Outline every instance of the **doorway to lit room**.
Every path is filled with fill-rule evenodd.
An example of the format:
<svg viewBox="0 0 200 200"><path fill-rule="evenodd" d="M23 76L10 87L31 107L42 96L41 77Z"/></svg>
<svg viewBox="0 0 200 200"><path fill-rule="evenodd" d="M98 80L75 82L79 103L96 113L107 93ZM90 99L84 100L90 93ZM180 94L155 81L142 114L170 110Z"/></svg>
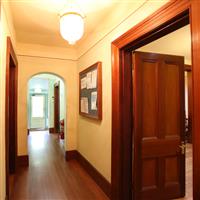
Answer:
<svg viewBox="0 0 200 200"><path fill-rule="evenodd" d="M30 112L31 110L30 117L30 128L31 130L36 129L43 129L47 128L47 118L48 120L47 111L47 96L48 95L44 94L35 93L30 95L30 108L31 106Z"/></svg>
<svg viewBox="0 0 200 200"><path fill-rule="evenodd" d="M39 74L34 76L29 80L28 87L28 124L28 131L46 130L52 133L56 133L60 134L63 129L60 125L65 119L65 103L64 84L63 80L57 76L52 74Z"/></svg>
<svg viewBox="0 0 200 200"><path fill-rule="evenodd" d="M48 141L57 142L60 147L64 157L64 138L65 110L65 86L63 80L59 77L53 74L43 73L34 76L29 80L28 85L28 93L27 97L28 101L28 135L29 155L30 161L37 162L37 160L40 160L40 156L36 153L38 150L44 153L48 150L46 146ZM34 157L34 160L31 159Z"/></svg>
<svg viewBox="0 0 200 200"><path fill-rule="evenodd" d="M192 198L192 133L191 128L192 124L191 117L191 104L192 100L191 83L191 65L192 61L191 54L191 35L190 26L189 24L152 42L133 51L133 94L141 100L134 103L134 107L140 110L141 115L135 113L134 119L140 120L134 123L136 127L138 123L142 123L142 127L139 131L142 139L142 150L143 154L142 159L135 160L136 163L141 162L142 169L140 172L141 180L141 195L151 197L155 199L156 197L170 199L178 197L184 197L184 199L188 199ZM180 45L175 45L178 40ZM164 192L160 192L158 188L160 188ZM156 196L153 196L154 191Z"/></svg>
<svg viewBox="0 0 200 200"><path fill-rule="evenodd" d="M198 137L196 132L192 133L193 127L191 127L192 122L186 114L186 110L189 106L184 96L186 92L184 72L188 66L194 78L194 66L186 62L185 56L171 52L161 52L166 47L161 44L157 46L161 51L157 52L149 49L141 49L152 42L189 24L189 14L188 5L184 4L185 12L179 10L177 1L175 4L171 3L166 7L156 13L143 22L112 42L113 68L113 86L117 86L113 90L113 111L118 110L122 112L112 117L113 128L112 133L113 140L112 149L112 198L115 199L170 199L180 198L187 199L198 196L197 184L195 175L196 169L191 167L199 164L195 161L196 151L192 152L191 145L186 144L191 137L194 148L197 141L193 138ZM162 19L164 12L175 6L177 8L172 17L166 21ZM183 45L188 38L184 38L183 42L178 36L175 43L169 45L167 40L166 46L171 46L178 48ZM191 55L191 44L197 44L190 40L188 49ZM148 30L144 35L143 31L146 25ZM159 25L154 26L152 21L158 22ZM190 152L189 157L187 157L186 152ZM194 117L194 108L191 113ZM189 169L190 175L186 176ZM198 58L193 56L193 60ZM192 178L194 178L193 184L192 186ZM192 156L194 156L194 163Z"/></svg>

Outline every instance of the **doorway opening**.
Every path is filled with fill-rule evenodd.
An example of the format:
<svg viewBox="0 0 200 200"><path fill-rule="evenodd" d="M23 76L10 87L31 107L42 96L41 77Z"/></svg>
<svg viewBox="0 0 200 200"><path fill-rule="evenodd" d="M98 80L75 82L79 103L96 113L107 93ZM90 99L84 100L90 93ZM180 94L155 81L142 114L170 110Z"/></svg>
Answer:
<svg viewBox="0 0 200 200"><path fill-rule="evenodd" d="M64 133L65 111L65 88L64 83L62 79L56 75L45 73L41 73L36 75L35 75L29 80L28 85L28 97L27 95L28 101L28 132L33 131L44 131L42 130L48 131L53 134L58 134L60 139L64 139Z"/></svg>
<svg viewBox="0 0 200 200"><path fill-rule="evenodd" d="M54 84L54 132L60 132L60 82L58 82Z"/></svg>
<svg viewBox="0 0 200 200"><path fill-rule="evenodd" d="M196 1L188 1L182 0L168 3L143 21L112 42L112 84L113 88L112 97L112 109L113 113L112 118L112 176L111 180L112 194L112 199L118 200L121 199L142 199L141 194L143 191L136 190L141 188L142 177L138 175L138 179L134 180L132 178L132 152L134 153L134 160L138 157L141 158L142 148L140 137L133 138L132 136L136 133L135 124L133 125L133 112L139 112L132 104L139 99L133 99L132 92L133 90L132 81L132 51L141 47L151 42L188 24L190 18L192 33L192 37L199 36L200 30L196 23L195 23L199 16L199 3L197 7ZM192 111L193 119L192 135L193 151L193 199L200 199L199 184L199 160L198 162L199 136L198 131L199 125L198 121L199 105L199 97L198 93L199 81L198 72L199 74L198 61L198 40L191 39L192 47L192 74L193 102L194 102ZM177 142L176 146L178 152L185 150L185 145ZM182 127L185 128L184 112L184 103L182 106ZM157 160L153 164L149 161L149 166L157 165ZM172 145L165 145L167 151ZM142 165L138 166L138 170L142 170ZM138 187L134 191L132 187L137 185ZM181 73L182 80L184 81L183 73ZM176 178L172 171L172 178ZM173 62L169 62L168 65L173 65ZM138 198L134 195L140 193ZM166 174L164 174L163 179L166 179ZM184 85L182 87L182 91L184 91ZM180 133L185 134L184 130ZM163 169L167 166L162 165ZM183 96L185 92L181 92ZM171 188L171 192L175 189ZM171 197L167 199L174 198L175 197Z"/></svg>
<svg viewBox="0 0 200 200"><path fill-rule="evenodd" d="M14 187L14 176L16 171L17 165L17 91L18 65L16 57L10 38L8 36L7 41L7 47L6 76L6 110L5 115L6 123L5 125L6 129L5 133L6 133L5 137L6 151L6 198L9 199Z"/></svg>
<svg viewBox="0 0 200 200"><path fill-rule="evenodd" d="M141 149L142 158L133 158L133 179L137 183L136 175L140 181L140 188L133 187L133 191L140 190L137 195L137 199L145 199L146 196L150 199L173 199L177 198L192 199L192 136L191 99L192 99L190 82L191 74L191 65L192 61L191 56L191 36L190 25L188 24L152 42L133 51L133 106L136 112L133 111L133 123L134 125L133 140L139 136L142 146L136 146ZM134 174L134 171L139 169L137 165L142 169Z"/></svg>

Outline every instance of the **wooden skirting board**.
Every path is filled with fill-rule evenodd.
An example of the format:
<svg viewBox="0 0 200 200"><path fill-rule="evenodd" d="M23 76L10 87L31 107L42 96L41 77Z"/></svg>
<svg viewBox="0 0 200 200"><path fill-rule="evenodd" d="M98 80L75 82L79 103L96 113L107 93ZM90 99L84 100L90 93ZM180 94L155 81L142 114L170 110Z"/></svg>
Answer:
<svg viewBox="0 0 200 200"><path fill-rule="evenodd" d="M70 151L66 151L65 153L65 157L66 161L75 160L77 160L79 163L86 171L92 178L97 184L104 192L110 199L111 195L111 185L96 169L89 163L87 159L86 159L76 150L72 150Z"/></svg>
<svg viewBox="0 0 200 200"><path fill-rule="evenodd" d="M17 167L28 167L29 165L29 159L28 155L23 155L21 156L17 156Z"/></svg>
<svg viewBox="0 0 200 200"><path fill-rule="evenodd" d="M49 133L54 133L54 127L50 128L49 129Z"/></svg>
<svg viewBox="0 0 200 200"><path fill-rule="evenodd" d="M70 150L72 151L66 151L65 153L65 157L66 161L75 160L77 160L78 155L78 151L74 150Z"/></svg>

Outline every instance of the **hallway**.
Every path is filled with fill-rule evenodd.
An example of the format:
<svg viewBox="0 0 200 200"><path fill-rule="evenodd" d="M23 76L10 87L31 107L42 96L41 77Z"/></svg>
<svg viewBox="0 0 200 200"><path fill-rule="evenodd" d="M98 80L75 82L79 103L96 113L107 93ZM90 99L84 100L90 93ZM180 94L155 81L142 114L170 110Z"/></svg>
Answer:
<svg viewBox="0 0 200 200"><path fill-rule="evenodd" d="M35 132L30 132L29 139L29 168L20 169L16 175L16 179L12 200L79 200L105 200L109 199L106 196L90 177L80 166L77 162L73 160L68 162L65 161L64 154L63 144L59 142L57 135L49 134L48 131L39 131Z"/></svg>

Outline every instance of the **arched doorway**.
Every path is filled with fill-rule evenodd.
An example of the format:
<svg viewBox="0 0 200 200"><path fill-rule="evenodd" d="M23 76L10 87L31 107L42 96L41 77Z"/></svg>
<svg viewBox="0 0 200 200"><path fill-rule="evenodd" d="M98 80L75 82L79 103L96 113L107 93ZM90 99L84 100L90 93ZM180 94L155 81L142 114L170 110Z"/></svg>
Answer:
<svg viewBox="0 0 200 200"><path fill-rule="evenodd" d="M57 75L49 73L40 73L31 77L28 82L28 93L27 97L28 103L27 110L28 108L28 131L38 131L45 130L50 132L48 133L57 133L61 139L64 139L64 124L66 124L65 116L65 85L63 79Z"/></svg>

